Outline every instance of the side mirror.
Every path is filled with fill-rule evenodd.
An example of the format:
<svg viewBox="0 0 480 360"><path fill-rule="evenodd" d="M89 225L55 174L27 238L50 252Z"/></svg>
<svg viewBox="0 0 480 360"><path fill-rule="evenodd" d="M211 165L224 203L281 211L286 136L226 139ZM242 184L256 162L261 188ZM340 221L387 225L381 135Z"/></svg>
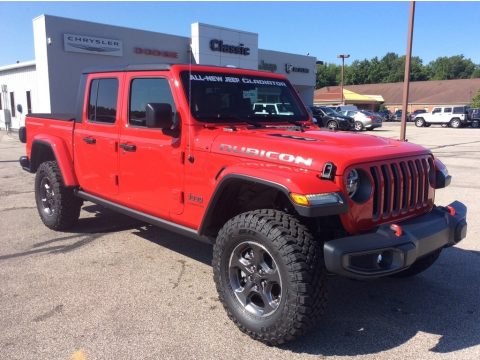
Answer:
<svg viewBox="0 0 480 360"><path fill-rule="evenodd" d="M17 104L16 108L19 113L23 113L23 108L21 104Z"/></svg>
<svg viewBox="0 0 480 360"><path fill-rule="evenodd" d="M171 129L173 123L173 114L171 105L166 103L148 103L146 106L146 124L147 128Z"/></svg>

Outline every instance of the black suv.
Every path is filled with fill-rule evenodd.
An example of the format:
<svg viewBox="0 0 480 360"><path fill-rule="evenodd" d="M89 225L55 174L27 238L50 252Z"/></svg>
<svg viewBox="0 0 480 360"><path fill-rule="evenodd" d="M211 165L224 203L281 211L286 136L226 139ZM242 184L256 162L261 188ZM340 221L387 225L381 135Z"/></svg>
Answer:
<svg viewBox="0 0 480 360"><path fill-rule="evenodd" d="M468 120L472 128L478 128L480 125L480 108L470 108L472 109L468 109Z"/></svg>
<svg viewBox="0 0 480 360"><path fill-rule="evenodd" d="M354 126L354 119L348 116L344 116L338 113L330 108L323 106L311 106L310 109L319 126L327 128L333 130L353 130Z"/></svg>
<svg viewBox="0 0 480 360"><path fill-rule="evenodd" d="M389 121L393 120L393 114L387 109L383 109L385 110L379 110L378 113L382 118L385 121Z"/></svg>

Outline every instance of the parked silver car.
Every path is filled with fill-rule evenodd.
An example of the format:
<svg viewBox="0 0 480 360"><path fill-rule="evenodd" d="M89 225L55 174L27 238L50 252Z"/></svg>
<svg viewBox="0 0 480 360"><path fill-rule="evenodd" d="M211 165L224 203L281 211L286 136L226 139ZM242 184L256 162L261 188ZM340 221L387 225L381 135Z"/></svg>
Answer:
<svg viewBox="0 0 480 360"><path fill-rule="evenodd" d="M382 126L382 118L369 111L363 110L353 111L355 110L348 110L340 112L343 115L355 118L354 119L354 128L357 132L365 129L370 131L374 129Z"/></svg>

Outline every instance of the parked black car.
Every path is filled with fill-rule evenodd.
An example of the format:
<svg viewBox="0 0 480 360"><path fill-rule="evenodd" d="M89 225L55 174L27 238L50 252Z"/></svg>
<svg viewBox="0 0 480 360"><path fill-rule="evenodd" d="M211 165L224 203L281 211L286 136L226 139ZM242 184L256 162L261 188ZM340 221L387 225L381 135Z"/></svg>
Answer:
<svg viewBox="0 0 480 360"><path fill-rule="evenodd" d="M354 126L354 119L348 116L344 116L338 113L330 108L323 106L311 106L310 109L314 117L317 121L319 126L327 128L333 130L353 130Z"/></svg>
<svg viewBox="0 0 480 360"><path fill-rule="evenodd" d="M408 121L414 121L414 118L419 114L426 113L428 112L424 109L418 109L414 111L413 110L413 114L412 112L408 117Z"/></svg>

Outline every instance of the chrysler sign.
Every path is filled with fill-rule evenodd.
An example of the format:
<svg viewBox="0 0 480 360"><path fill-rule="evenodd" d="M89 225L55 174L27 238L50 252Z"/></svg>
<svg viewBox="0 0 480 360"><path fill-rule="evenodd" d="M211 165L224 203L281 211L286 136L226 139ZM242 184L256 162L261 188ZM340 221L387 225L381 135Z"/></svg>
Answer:
<svg viewBox="0 0 480 360"><path fill-rule="evenodd" d="M101 38L83 35L68 34L64 34L64 50L67 52L76 52L94 54L100 55L117 56L123 56L123 46L122 41L118 40L112 39Z"/></svg>

